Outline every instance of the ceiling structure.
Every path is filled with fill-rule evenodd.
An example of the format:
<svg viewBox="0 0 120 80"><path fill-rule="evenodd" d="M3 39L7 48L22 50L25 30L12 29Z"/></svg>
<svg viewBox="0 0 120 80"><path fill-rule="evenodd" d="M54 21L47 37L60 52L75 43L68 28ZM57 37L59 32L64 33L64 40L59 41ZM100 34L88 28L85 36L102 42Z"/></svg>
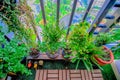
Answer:
<svg viewBox="0 0 120 80"><path fill-rule="evenodd" d="M105 32L110 30L108 29L112 27L110 27L116 20L117 19L118 19L120 15L119 16L120 12L120 7L118 6L119 7L115 7L116 3L119 5L120 5L120 0L84 0L86 1L82 0L71 0L71 3L66 5L69 5L71 8L70 7L71 11L70 13L65 15L63 18L60 18L60 10L61 6L59 5L61 5L61 1L65 3L66 0L50 0L56 2L57 6L55 7L57 7L56 14L57 18L56 16L56 21L57 23L62 22L64 22L65 23L67 27L70 27L70 25L77 22L84 21L84 20L88 21L91 25L90 29L88 31L89 33L100 32ZM43 6L45 6L45 2L44 0L40 0L40 6L39 4L40 10L36 9L39 11L42 11L42 16L45 23L46 23L45 7ZM106 17L107 15L114 16L114 19L106 19ZM80 11L77 9L82 8L80 7L85 8L80 12L82 13L78 12L76 11ZM66 19L69 19L67 20L66 21L64 17L66 17ZM75 17L77 17L76 20L77 21L73 20L76 18ZM68 32L66 33L69 33L69 28L68 28ZM106 25L106 29L105 27Z"/></svg>

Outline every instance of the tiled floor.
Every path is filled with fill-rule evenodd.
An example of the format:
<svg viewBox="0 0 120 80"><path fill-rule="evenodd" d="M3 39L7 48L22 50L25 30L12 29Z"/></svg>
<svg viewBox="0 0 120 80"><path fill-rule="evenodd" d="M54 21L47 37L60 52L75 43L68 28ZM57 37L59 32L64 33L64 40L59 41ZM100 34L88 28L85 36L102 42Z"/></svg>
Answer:
<svg viewBox="0 0 120 80"><path fill-rule="evenodd" d="M96 69L92 72L90 72L86 70L38 70L36 71L36 75L35 80L103 80L103 78L100 70L98 69Z"/></svg>

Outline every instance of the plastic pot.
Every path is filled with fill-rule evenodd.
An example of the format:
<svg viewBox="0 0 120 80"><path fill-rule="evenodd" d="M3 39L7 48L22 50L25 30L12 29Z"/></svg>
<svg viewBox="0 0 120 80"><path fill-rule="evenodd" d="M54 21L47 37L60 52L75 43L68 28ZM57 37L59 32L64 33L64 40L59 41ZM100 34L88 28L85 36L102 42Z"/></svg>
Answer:
<svg viewBox="0 0 120 80"><path fill-rule="evenodd" d="M37 58L41 55L40 54L39 50L35 49L36 48L31 48L30 56L33 58Z"/></svg>
<svg viewBox="0 0 120 80"><path fill-rule="evenodd" d="M54 53L56 54L51 54L50 52L46 52L46 54L48 57L53 59L59 56L60 50L59 50Z"/></svg>
<svg viewBox="0 0 120 80"><path fill-rule="evenodd" d="M72 52L68 49L62 49L62 55L63 57L68 59L69 58L71 57L64 57L68 54L69 56L71 53Z"/></svg>
<svg viewBox="0 0 120 80"><path fill-rule="evenodd" d="M105 46L103 46L104 50L107 50L109 52L110 60L108 61L103 60L96 55L94 57L96 60L98 64L103 65L112 63L114 60L114 56L111 50L110 50Z"/></svg>

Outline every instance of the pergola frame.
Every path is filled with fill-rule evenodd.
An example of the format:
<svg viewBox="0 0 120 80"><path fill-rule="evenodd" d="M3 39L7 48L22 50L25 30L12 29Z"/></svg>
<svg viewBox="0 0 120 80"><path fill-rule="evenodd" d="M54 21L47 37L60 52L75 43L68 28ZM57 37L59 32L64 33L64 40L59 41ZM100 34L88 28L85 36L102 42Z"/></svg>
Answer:
<svg viewBox="0 0 120 80"><path fill-rule="evenodd" d="M92 23L90 29L88 31L89 34L93 33L97 26L106 15L111 7L113 6L116 1L117 0L106 0L103 5L101 9L99 11L96 17ZM77 1L78 0L74 0L72 10L70 17L70 18L68 26L67 35L69 34L70 26L72 22L76 7ZM87 9L86 10L84 15L82 21L86 21L85 20L93 4L94 0L91 0L89 4ZM40 0L40 4L42 13L43 20L46 25L46 19L45 15L44 4L43 0ZM57 0L57 8L56 15L57 13L56 21L58 27L59 24L59 19L60 5L60 0Z"/></svg>

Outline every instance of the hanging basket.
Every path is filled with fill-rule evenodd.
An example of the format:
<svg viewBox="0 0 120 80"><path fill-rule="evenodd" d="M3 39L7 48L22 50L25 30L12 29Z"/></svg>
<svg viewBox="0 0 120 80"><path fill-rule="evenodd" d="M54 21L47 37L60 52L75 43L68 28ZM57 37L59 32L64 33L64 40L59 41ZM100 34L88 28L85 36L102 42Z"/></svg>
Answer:
<svg viewBox="0 0 120 80"><path fill-rule="evenodd" d="M96 60L98 64L103 65L112 63L114 59L114 56L111 50L110 50L105 46L103 46L103 49L109 52L110 60L108 61L102 59L97 56L97 55L93 57L96 59Z"/></svg>

